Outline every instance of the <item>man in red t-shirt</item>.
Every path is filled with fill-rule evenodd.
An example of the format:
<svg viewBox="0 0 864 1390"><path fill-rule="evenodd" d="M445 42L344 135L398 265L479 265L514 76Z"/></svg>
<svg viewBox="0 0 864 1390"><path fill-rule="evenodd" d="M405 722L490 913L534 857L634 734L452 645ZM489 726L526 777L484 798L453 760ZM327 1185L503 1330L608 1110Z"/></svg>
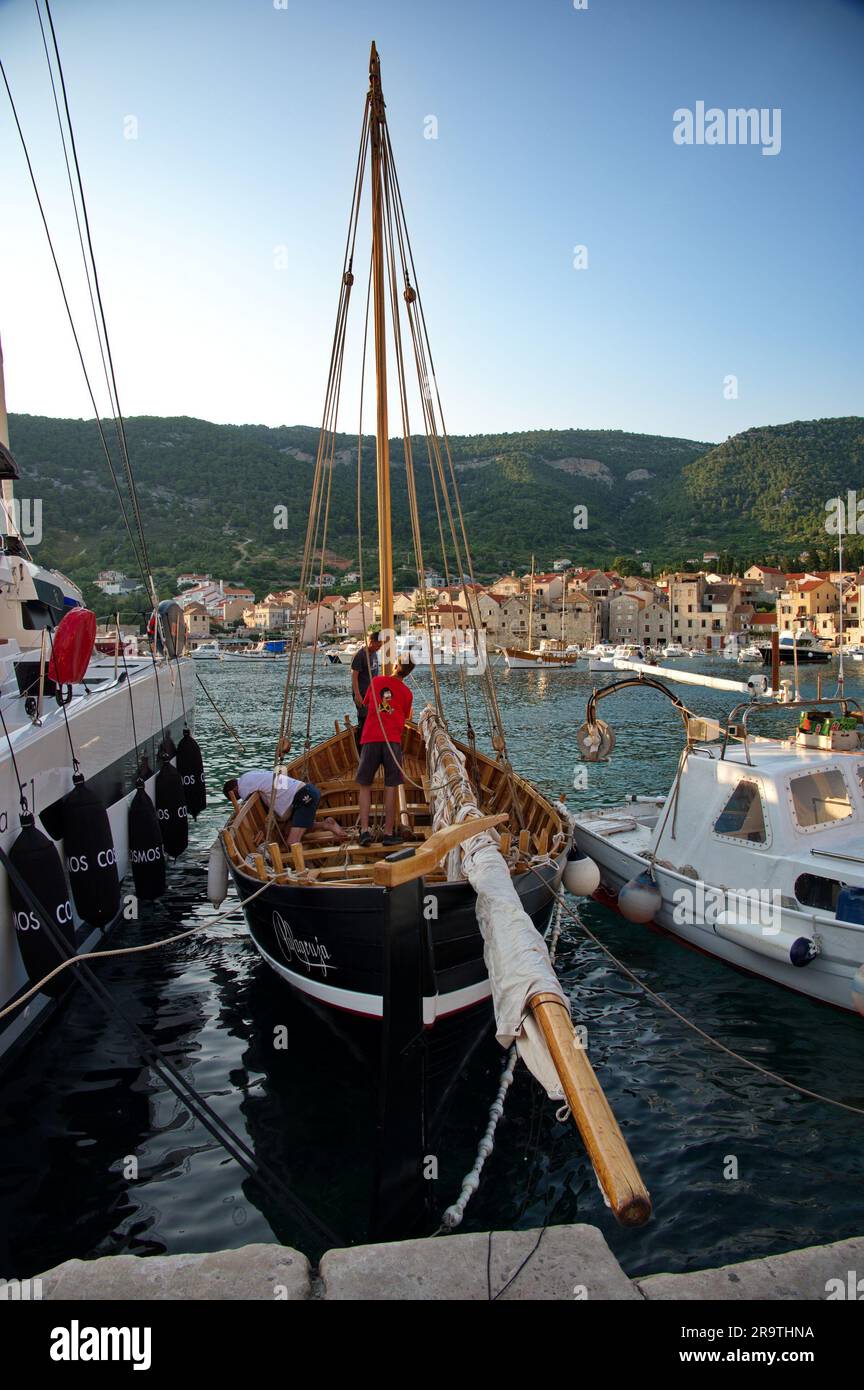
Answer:
<svg viewBox="0 0 864 1390"><path fill-rule="evenodd" d="M404 682L413 670L413 662L401 662L391 676L374 676L365 697L367 712L362 731L357 779L359 789L360 845L369 845L372 840L369 825L372 783L378 767L383 765L385 790L384 794L385 822L384 844L399 844L403 838L394 832L397 801L397 789L403 782L401 735L412 709L413 695Z"/></svg>

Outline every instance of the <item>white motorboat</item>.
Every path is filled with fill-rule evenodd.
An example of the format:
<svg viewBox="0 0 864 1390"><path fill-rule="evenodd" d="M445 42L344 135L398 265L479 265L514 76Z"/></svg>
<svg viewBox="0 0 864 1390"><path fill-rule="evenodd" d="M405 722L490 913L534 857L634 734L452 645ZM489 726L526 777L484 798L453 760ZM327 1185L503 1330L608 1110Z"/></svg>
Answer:
<svg viewBox="0 0 864 1390"><path fill-rule="evenodd" d="M616 656L616 648L609 642L603 641L598 643L587 652L589 672L614 669L614 664Z"/></svg>
<svg viewBox="0 0 864 1390"><path fill-rule="evenodd" d="M759 704L744 700L730 715L725 726L684 713L688 743L669 796L629 796L625 802L571 815L577 848L599 865L602 890L631 921L652 922L683 941L740 968L846 1010L864 1012L864 856L860 853L864 826L864 719L853 702L835 699L816 712L801 702ZM579 743L591 758L609 751L615 740L596 714L596 701L624 685L618 682L593 694ZM756 737L749 726L757 712L785 718L793 727L775 737Z"/></svg>
<svg viewBox="0 0 864 1390"><path fill-rule="evenodd" d="M409 658L414 666L429 666L433 662L438 667L458 665L468 668L485 668L487 657L485 633L479 632L476 643L472 632L463 633L447 630L433 631L431 645L428 632L423 628L412 631L404 631L397 636L395 642L396 660L403 660Z"/></svg>
<svg viewBox="0 0 864 1390"><path fill-rule="evenodd" d="M669 643L663 649L661 654L663 659L667 660L684 658L687 654L685 649L681 644L675 643Z"/></svg>
<svg viewBox="0 0 864 1390"><path fill-rule="evenodd" d="M762 664L762 654L759 647L752 643L739 649L737 658L738 664Z"/></svg>
<svg viewBox="0 0 864 1390"><path fill-rule="evenodd" d="M340 644L328 652L328 661L332 664L350 665L357 652L362 649L364 644L360 641L348 641Z"/></svg>
<svg viewBox="0 0 864 1390"><path fill-rule="evenodd" d="M193 660L219 660L221 653L218 641L212 641L202 642L193 647L190 654Z"/></svg>
<svg viewBox="0 0 864 1390"><path fill-rule="evenodd" d="M613 667L618 670L618 663L623 662L631 664L648 664L648 657L644 649L639 644L624 643L615 648L613 660Z"/></svg>

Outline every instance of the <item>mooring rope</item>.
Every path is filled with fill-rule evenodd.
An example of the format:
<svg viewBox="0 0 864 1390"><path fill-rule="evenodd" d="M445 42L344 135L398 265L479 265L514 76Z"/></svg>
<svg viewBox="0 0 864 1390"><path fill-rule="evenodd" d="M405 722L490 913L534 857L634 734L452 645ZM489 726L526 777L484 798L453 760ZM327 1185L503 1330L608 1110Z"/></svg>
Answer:
<svg viewBox="0 0 864 1390"><path fill-rule="evenodd" d="M268 881L241 902L237 902L230 908L190 928L158 941L132 946L80 953L63 960L47 974L0 1011L0 1020L27 1002L53 979L65 970L91 960L132 955L159 949L186 939L203 930L209 929L233 915L271 886Z"/></svg>
<svg viewBox="0 0 864 1390"><path fill-rule="evenodd" d="M462 1181L459 1198L444 1211L439 1231L453 1231L461 1224L468 1202L479 1187L481 1174L486 1161L493 1151L497 1126L503 1114L507 1095L512 1084L518 1055L517 1044L513 1042L507 1052L497 1092L489 1111L489 1118L486 1128L478 1146L474 1163ZM551 963L554 965L558 942L562 931L562 905L559 901L554 923L549 933L547 944Z"/></svg>
<svg viewBox="0 0 864 1390"><path fill-rule="evenodd" d="M80 971L82 985L93 999L118 1022L143 1062L151 1068L220 1145L263 1187L273 1201L284 1202L317 1240L325 1241L328 1247L341 1246L345 1243L328 1228L293 1192L275 1168L253 1151L243 1138L232 1129L162 1051L122 1009L85 963ZM67 948L55 929L50 915L34 894L4 850L0 846L0 862L28 905L35 913L55 950L62 956Z"/></svg>
<svg viewBox="0 0 864 1390"><path fill-rule="evenodd" d="M744 1056L712 1036L683 1014L648 985L618 958L585 923L578 912L569 906L560 891L550 890L561 908L624 975L643 990L646 995L707 1043L753 1071L804 1096L860 1116L864 1116L864 1108L847 1103L802 1086ZM537 872L530 865L528 871ZM543 879L544 886L550 886Z"/></svg>

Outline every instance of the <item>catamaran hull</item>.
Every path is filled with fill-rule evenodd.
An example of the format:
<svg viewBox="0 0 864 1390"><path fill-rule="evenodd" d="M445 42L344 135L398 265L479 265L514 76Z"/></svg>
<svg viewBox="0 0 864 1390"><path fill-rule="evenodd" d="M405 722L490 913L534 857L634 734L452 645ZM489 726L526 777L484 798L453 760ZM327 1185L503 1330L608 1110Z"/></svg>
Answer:
<svg viewBox="0 0 864 1390"><path fill-rule="evenodd" d="M849 1012L855 1012L853 985L855 974L864 959L864 931L837 923L826 915L815 922L815 935L822 952L804 966L795 966L767 953L766 943L776 936L788 941L814 936L814 915L784 908L772 917L772 925L780 929L770 936L755 928L752 948L722 937L712 924L703 920L680 920L685 915L677 903L715 901L720 890L658 865L654 875L663 900L652 924L685 943L745 971ZM612 844L600 834L592 833L583 822L575 824L574 839L579 849L596 861L603 877L597 900L615 905L615 899L622 886L647 868L645 860Z"/></svg>
<svg viewBox="0 0 864 1390"><path fill-rule="evenodd" d="M135 772L144 756L155 773L164 728L177 744L185 723L194 728L194 681L184 659L181 690L176 663L153 670L150 662L134 673L132 682L138 747L133 736L128 685L125 680L99 690L95 683L96 666L87 671L93 693L75 699L67 708L69 731L84 776L106 805L121 879L128 873L128 807L135 790ZM58 834L58 805L74 785L65 720L52 699L46 702L43 724L20 729L14 737L18 767L29 801L37 813L37 825L47 833ZM33 984L23 963L12 924L7 875L0 869L0 1009ZM34 1036L56 1008L58 1001L41 993L0 1021L0 1067ZM0 842L7 854L19 833L17 782L8 749L0 752ZM74 915L76 953L98 949L123 916L122 910L108 926L96 930ZM146 783L148 794L153 795L155 774ZM62 839L56 843L62 859ZM101 670L112 670L107 662Z"/></svg>

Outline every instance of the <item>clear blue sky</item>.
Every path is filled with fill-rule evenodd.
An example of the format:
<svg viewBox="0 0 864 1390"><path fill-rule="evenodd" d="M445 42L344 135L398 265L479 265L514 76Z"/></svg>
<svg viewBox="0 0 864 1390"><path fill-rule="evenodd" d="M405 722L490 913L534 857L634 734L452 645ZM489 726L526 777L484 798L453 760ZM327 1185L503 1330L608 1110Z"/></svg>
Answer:
<svg viewBox="0 0 864 1390"><path fill-rule="evenodd" d="M594 0L581 12L568 0L288 0L285 10L263 0L57 0L54 6L126 414L186 414L227 422L317 423L320 415L371 38L378 40L391 128L444 402L453 433L557 427L622 428L716 441L751 425L864 412L861 372L864 5L843 0ZM10 410L77 416L90 413L4 93L0 105L3 193L0 317ZM84 324L75 245L41 43L32 0L0 0L0 45ZM775 157L749 146L674 144L673 111L705 106L782 108L782 147ZM356 428L356 395L347 392L343 428ZM588 270L573 270L575 245L588 247ZM724 377L738 377L738 400L724 399ZM138 140L124 139L124 118L138 118ZM438 140L423 138L428 115L438 117ZM287 247L287 269L275 265L276 247Z"/></svg>

